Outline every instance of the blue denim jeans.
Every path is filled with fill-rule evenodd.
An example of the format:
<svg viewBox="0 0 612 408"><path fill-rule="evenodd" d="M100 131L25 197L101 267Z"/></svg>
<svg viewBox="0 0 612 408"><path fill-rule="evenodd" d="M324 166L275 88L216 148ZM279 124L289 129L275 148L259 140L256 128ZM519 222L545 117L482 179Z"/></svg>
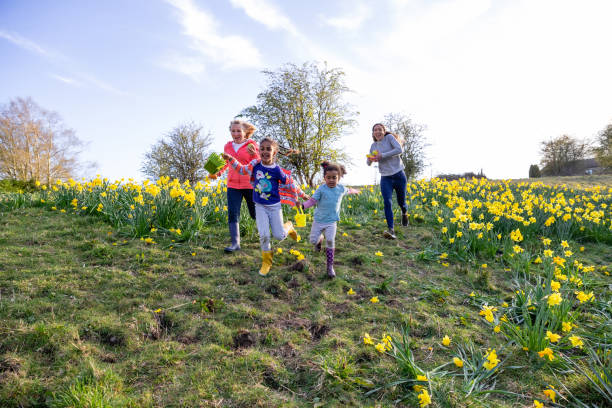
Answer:
<svg viewBox="0 0 612 408"><path fill-rule="evenodd" d="M385 216L388 228L393 230L394 226L392 203L392 194L395 189L397 201L403 213L407 212L406 195L407 178L403 170L400 171L390 176L381 176L380 186L383 199Z"/></svg>
<svg viewBox="0 0 612 408"><path fill-rule="evenodd" d="M252 219L255 219L256 215L255 211L255 207L253 199L253 189L243 189L227 188L228 218L228 223L234 223L239 221L240 215L240 210L243 197L246 201L249 213Z"/></svg>

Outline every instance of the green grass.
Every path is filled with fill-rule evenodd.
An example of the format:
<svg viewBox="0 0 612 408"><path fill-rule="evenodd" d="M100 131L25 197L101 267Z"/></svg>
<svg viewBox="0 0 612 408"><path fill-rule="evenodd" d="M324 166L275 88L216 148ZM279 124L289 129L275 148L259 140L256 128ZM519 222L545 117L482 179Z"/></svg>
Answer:
<svg viewBox="0 0 612 408"><path fill-rule="evenodd" d="M486 275L473 264L451 264L448 268L419 254L433 245L430 227L417 225L398 229L398 241L384 241L381 234L384 226L382 215L369 225L358 228L340 224L337 239L337 279L326 280L324 254L313 252L307 242L282 241L283 255L275 254L274 265L267 278L257 276L260 260L258 239L254 231L243 237L243 250L236 254L223 254L228 232L216 225L204 228L201 246L161 241L154 245L121 236L98 218L58 213L39 208L23 208L0 214L0 407L50 406L55 407L227 406L232 407L275 406L390 406L407 395L406 406L417 403L416 396L397 386L368 396L369 382L380 387L396 370L395 362L362 343L365 331L380 339L383 332L398 336L405 325L410 329L410 347L419 366L429 369L452 360L453 350L440 345L445 334L452 337L453 345L469 341L484 349L502 344L478 315L479 305L469 295L473 290L479 299L503 299L512 293L512 273L490 262ZM496 388L517 393L464 396L460 377L450 377L438 391L434 406L481 406L510 407L530 405L533 398L544 399L540 391L555 378L551 371L535 365L524 353L505 353L511 367L498 376ZM612 260L609 245L585 244L584 261L608 265ZM288 250L300 250L307 259L298 264ZM584 382L577 380L572 392L587 393ZM381 302L373 304L369 300L377 295ZM350 287L357 293L352 296L346 295ZM382 250L382 259L373 254Z"/></svg>

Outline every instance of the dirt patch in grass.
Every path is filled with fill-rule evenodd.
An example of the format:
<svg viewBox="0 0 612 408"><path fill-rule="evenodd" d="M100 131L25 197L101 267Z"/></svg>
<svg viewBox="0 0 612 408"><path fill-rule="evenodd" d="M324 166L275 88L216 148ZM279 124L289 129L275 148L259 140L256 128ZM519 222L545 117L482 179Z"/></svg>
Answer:
<svg viewBox="0 0 612 408"><path fill-rule="evenodd" d="M22 366L22 362L18 359L14 357L10 356L0 357L0 379L5 375L10 373L19 374Z"/></svg>
<svg viewBox="0 0 612 408"><path fill-rule="evenodd" d="M249 331L245 329L241 329L234 335L233 340L233 344L235 349L243 348L247 348L251 347L256 343L256 339L254 335Z"/></svg>
<svg viewBox="0 0 612 408"><path fill-rule="evenodd" d="M328 333L330 329L330 327L324 324L315 323L310 326L309 330L311 334L313 340L317 341L321 339L324 335Z"/></svg>

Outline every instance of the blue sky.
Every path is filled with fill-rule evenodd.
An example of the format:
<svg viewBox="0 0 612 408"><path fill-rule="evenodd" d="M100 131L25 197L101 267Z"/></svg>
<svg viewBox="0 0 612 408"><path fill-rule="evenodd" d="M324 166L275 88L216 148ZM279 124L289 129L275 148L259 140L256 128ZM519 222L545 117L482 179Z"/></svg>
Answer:
<svg viewBox="0 0 612 408"><path fill-rule="evenodd" d="M252 105L265 84L261 69L275 69L287 62L326 61L330 67L341 67L353 92L347 98L360 113L356 129L345 135L342 144L354 160L345 181L352 184L373 183L377 173L362 160L371 142L370 127L387 113L403 113L427 127L428 155L426 176L443 172L483 171L492 178L525 178L530 164L538 162L539 142L564 134L589 139L612 121L612 55L610 51L612 2L605 0L566 1L562 0L382 0L378 1L172 0L73 1L69 0L1 0L0 9L0 104L16 97L32 97L41 107L58 112L81 139L90 143L82 158L98 162L97 172L109 178L143 178L139 170L144 151L179 123L193 119L214 135L213 149L219 150L229 138L228 122L245 107Z"/></svg>

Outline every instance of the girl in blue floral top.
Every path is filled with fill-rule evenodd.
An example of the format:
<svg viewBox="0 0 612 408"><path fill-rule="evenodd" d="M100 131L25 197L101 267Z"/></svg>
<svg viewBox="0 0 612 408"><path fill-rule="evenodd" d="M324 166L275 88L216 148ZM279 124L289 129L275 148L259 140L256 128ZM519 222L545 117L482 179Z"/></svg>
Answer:
<svg viewBox="0 0 612 408"><path fill-rule="evenodd" d="M253 160L244 166L231 156L224 153L223 156L233 168L237 169L240 174L250 174L253 187L253 199L255 203L257 229L260 237L260 244L262 252L262 265L258 274L263 276L267 275L272 264L271 236L270 229L274 238L281 240L288 236L297 241L297 233L290 220L283 224L283 218L281 206L281 197L279 193L279 184L291 184L291 178L276 163L276 156L278 152L278 142L265 137L259 144L259 149L261 160Z"/></svg>

